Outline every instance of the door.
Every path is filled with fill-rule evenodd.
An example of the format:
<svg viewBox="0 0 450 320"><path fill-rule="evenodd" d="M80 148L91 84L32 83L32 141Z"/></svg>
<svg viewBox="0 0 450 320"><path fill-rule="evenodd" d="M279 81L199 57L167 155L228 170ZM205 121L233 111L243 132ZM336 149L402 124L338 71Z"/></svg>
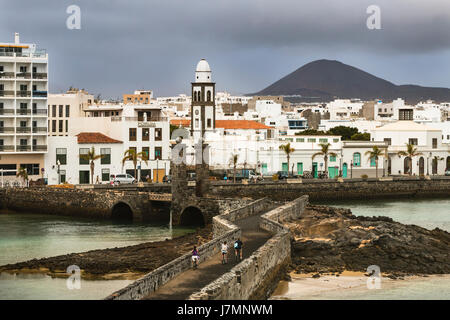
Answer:
<svg viewBox="0 0 450 320"><path fill-rule="evenodd" d="M328 170L329 178L333 179L334 178L337 176L338 176L338 168L336 167L329 167Z"/></svg>
<svg viewBox="0 0 450 320"><path fill-rule="evenodd" d="M318 178L318 169L317 171L318 167L317 162L313 162L312 167L312 174L314 178Z"/></svg>
<svg viewBox="0 0 450 320"><path fill-rule="evenodd" d="M90 176L90 171L79 171L79 183L82 184L89 184Z"/></svg>
<svg viewBox="0 0 450 320"><path fill-rule="evenodd" d="M419 175L424 175L424 158L422 157L420 157L419 162Z"/></svg>
<svg viewBox="0 0 450 320"><path fill-rule="evenodd" d="M343 178L347 178L347 173L348 167L347 163L344 163L343 166L343 171L342 176Z"/></svg>
<svg viewBox="0 0 450 320"><path fill-rule="evenodd" d="M297 163L297 174L299 175L303 175L303 163Z"/></svg>
<svg viewBox="0 0 450 320"><path fill-rule="evenodd" d="M288 163L282 163L282 171L288 172L289 171L288 167Z"/></svg>
<svg viewBox="0 0 450 320"><path fill-rule="evenodd" d="M155 182L162 183L164 175L165 175L165 169L153 169L153 177L152 181Z"/></svg>
<svg viewBox="0 0 450 320"><path fill-rule="evenodd" d="M262 166L262 174L265 175L266 175L268 171L267 167L267 163L263 163Z"/></svg>

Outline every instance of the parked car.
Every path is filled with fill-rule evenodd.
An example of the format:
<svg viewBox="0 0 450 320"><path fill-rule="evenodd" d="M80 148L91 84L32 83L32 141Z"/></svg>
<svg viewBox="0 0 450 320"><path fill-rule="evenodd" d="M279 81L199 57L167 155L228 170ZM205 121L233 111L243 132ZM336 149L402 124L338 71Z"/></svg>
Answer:
<svg viewBox="0 0 450 320"><path fill-rule="evenodd" d="M278 180L283 180L288 178L289 177L289 173L286 171L279 171L276 173L278 177Z"/></svg>
<svg viewBox="0 0 450 320"><path fill-rule="evenodd" d="M137 182L135 178L129 174L117 174L113 180L114 184L133 184Z"/></svg>
<svg viewBox="0 0 450 320"><path fill-rule="evenodd" d="M165 175L162 180L163 183L170 183L172 182L172 178L171 175Z"/></svg>
<svg viewBox="0 0 450 320"><path fill-rule="evenodd" d="M450 168L448 168L447 170L446 168L445 175L446 176L450 176Z"/></svg>

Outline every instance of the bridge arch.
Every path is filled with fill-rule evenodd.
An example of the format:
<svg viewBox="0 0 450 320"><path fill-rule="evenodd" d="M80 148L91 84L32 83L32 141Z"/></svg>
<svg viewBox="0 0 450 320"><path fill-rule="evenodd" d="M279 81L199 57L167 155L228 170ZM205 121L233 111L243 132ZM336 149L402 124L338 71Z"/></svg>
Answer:
<svg viewBox="0 0 450 320"><path fill-rule="evenodd" d="M205 218L201 210L198 208L194 206L187 206L182 212L180 218L180 225L185 226L192 226L201 227L205 226Z"/></svg>
<svg viewBox="0 0 450 320"><path fill-rule="evenodd" d="M127 203L123 201L118 201L113 207L111 213L111 217L113 220L132 221L133 219L133 211L130 205Z"/></svg>

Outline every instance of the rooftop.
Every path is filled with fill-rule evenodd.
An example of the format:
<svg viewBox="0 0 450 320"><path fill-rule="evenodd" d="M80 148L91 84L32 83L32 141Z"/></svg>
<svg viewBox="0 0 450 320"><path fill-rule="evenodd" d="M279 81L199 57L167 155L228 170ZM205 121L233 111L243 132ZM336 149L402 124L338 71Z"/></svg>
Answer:
<svg viewBox="0 0 450 320"><path fill-rule="evenodd" d="M403 120L387 124L381 127L378 127L373 130L376 131L440 131L439 129L435 129L427 126L426 125L417 123L413 121L408 121Z"/></svg>
<svg viewBox="0 0 450 320"><path fill-rule="evenodd" d="M273 128L258 122L250 120L216 120L216 128L233 129L242 129L246 130L253 129L271 129ZM190 126L191 120L187 119L174 119L170 121L170 124L180 126L186 127Z"/></svg>
<svg viewBox="0 0 450 320"><path fill-rule="evenodd" d="M77 135L77 140L79 144L95 144L116 143L122 143L122 141L116 140L109 137L101 133L97 132L82 132Z"/></svg>

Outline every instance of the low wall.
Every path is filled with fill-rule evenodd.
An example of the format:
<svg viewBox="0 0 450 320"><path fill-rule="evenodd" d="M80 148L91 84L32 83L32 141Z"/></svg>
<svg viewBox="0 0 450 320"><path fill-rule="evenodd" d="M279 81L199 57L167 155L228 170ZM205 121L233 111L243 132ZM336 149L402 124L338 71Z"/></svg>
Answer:
<svg viewBox="0 0 450 320"><path fill-rule="evenodd" d="M223 197L249 197L254 199L258 199L266 196L277 201L291 201L303 195L308 195L311 201L336 200L343 200L379 198L424 197L450 197L450 177L438 176L440 177L430 177L430 179L415 177L390 177L385 180L369 179L365 180L359 179L344 179L342 183L335 179L319 180L314 179L291 181L293 183L281 182L262 182L251 184L216 183L211 186L210 192L212 196Z"/></svg>
<svg viewBox="0 0 450 320"><path fill-rule="evenodd" d="M175 277L191 268L191 253L188 253L158 268L124 288L108 296L105 300L138 300L144 298ZM226 218L236 219L240 219L240 212L244 218L251 212L257 212L257 209L261 209L263 204L268 204L268 199L260 199L249 204L243 207L226 213L213 218L213 224L214 236L213 240L203 245L198 247L200 255L200 263L208 259L218 253L223 242L233 243L237 238L241 237L241 229Z"/></svg>
<svg viewBox="0 0 450 320"><path fill-rule="evenodd" d="M268 298L275 288L282 274L282 270L288 265L291 255L291 245L290 240L291 236L289 230L280 223L287 220L299 217L302 213L308 203L308 196L303 196L280 207L276 208L261 216L260 227L275 234L274 236L248 258L243 261L228 272L199 291L191 295L189 299L194 300L235 300L264 299Z"/></svg>

